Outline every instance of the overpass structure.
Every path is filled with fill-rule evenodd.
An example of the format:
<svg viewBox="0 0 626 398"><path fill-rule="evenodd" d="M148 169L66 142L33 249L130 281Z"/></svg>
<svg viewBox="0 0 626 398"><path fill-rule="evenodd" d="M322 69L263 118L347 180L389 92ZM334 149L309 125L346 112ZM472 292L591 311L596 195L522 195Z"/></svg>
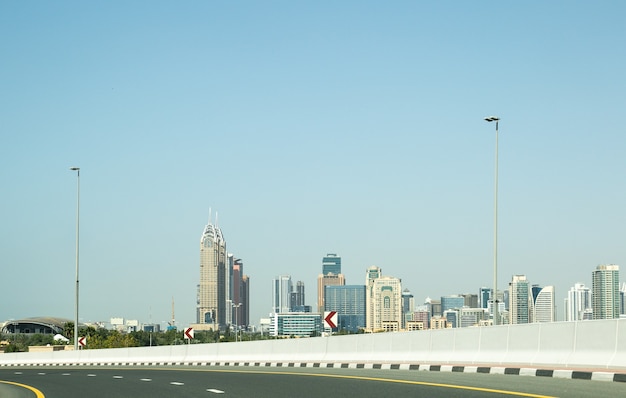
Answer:
<svg viewBox="0 0 626 398"><path fill-rule="evenodd" d="M69 351L0 354L0 366L18 366L143 365L189 365L262 366L376 368L465 371L519 374L549 372L565 372L565 377L579 374L583 378L594 378L626 382L626 318L612 320L545 323L371 334L223 343Z"/></svg>

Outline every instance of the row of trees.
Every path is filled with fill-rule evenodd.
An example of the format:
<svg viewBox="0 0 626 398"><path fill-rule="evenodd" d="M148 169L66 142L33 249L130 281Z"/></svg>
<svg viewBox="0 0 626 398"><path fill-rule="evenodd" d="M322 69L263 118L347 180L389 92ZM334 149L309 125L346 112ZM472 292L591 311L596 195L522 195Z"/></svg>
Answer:
<svg viewBox="0 0 626 398"><path fill-rule="evenodd" d="M237 335L229 330L224 332L216 331L195 331L193 340L189 342L185 340L182 331L170 330L163 332L155 332L137 331L128 333L101 328L88 327L79 329L79 337L87 336L87 345L84 349L118 348L146 346L158 346L187 344L212 343L269 339L273 337L256 333L241 332ZM53 340L53 335L47 334L6 334L0 336L0 340L9 342L4 348L4 352L27 352L29 346L40 346L62 344ZM73 344L74 338L74 322L67 322L63 328L63 335L69 339L69 344Z"/></svg>

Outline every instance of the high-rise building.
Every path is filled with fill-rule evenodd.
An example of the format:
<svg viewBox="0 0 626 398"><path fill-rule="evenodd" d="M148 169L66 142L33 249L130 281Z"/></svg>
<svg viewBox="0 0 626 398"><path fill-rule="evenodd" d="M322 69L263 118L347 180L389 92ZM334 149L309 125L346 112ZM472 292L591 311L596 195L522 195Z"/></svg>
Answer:
<svg viewBox="0 0 626 398"><path fill-rule="evenodd" d="M620 312L619 310L620 315L626 315L626 283L625 281L620 290L619 292Z"/></svg>
<svg viewBox="0 0 626 398"><path fill-rule="evenodd" d="M592 297L593 319L608 319L619 318L620 311L619 290L619 265L598 265L596 269L592 272Z"/></svg>
<svg viewBox="0 0 626 398"><path fill-rule="evenodd" d="M382 276L382 272L380 267L372 266L367 269L366 276L366 305L367 309L366 324L366 330L371 332L380 331L399 331L402 323L402 315L401 280L398 278Z"/></svg>
<svg viewBox="0 0 626 398"><path fill-rule="evenodd" d="M322 275L326 275L331 273L336 275L341 274L341 257L339 257L335 254L327 254L322 260Z"/></svg>
<svg viewBox="0 0 626 398"><path fill-rule="evenodd" d="M412 293L408 289L404 289L402 293L402 310L403 318L402 329L406 329L407 321L413 321L413 315L415 308L414 297Z"/></svg>
<svg viewBox="0 0 626 398"><path fill-rule="evenodd" d="M209 327L215 330L226 326L229 316L226 310L229 290L227 284L228 273L229 273L227 261L226 244L221 230L209 220L209 222L204 229L200 241L200 281L198 291L197 323L212 325Z"/></svg>
<svg viewBox="0 0 626 398"><path fill-rule="evenodd" d="M489 301L491 298L492 289L485 287L481 287L479 290L479 302L480 308L489 308Z"/></svg>
<svg viewBox="0 0 626 398"><path fill-rule="evenodd" d="M318 298L317 296L318 311L323 312L325 307L324 302L325 286L341 286L345 285L345 278L341 271L341 257L339 257L335 254L327 254L322 260L322 273L318 275L317 290Z"/></svg>
<svg viewBox="0 0 626 398"><path fill-rule="evenodd" d="M338 286L325 286L325 306L324 311L337 311L338 317L338 329L352 332L356 332L366 327L366 289L364 285L348 285Z"/></svg>
<svg viewBox="0 0 626 398"><path fill-rule="evenodd" d="M568 292L565 302L565 321L576 321L588 319L592 319L593 315L592 304L592 293L590 288L581 283L576 283Z"/></svg>
<svg viewBox="0 0 626 398"><path fill-rule="evenodd" d="M473 294L469 293L463 295L464 299L464 305L465 307L474 308L480 308L479 305L479 299L477 294Z"/></svg>
<svg viewBox="0 0 626 398"><path fill-rule="evenodd" d="M276 277L273 281L273 286L272 293L273 297L272 308L272 313L286 313L291 312L291 301L292 283L290 275L284 275Z"/></svg>
<svg viewBox="0 0 626 398"><path fill-rule="evenodd" d="M460 295L449 295L447 296L442 296L441 299L442 312L453 309L462 309L465 305L465 298Z"/></svg>
<svg viewBox="0 0 626 398"><path fill-rule="evenodd" d="M238 327L242 327L245 329L249 324L249 277L243 273L243 261L240 259L234 259L232 270L232 286L231 290L232 294L232 309L233 307L232 323Z"/></svg>
<svg viewBox="0 0 626 398"><path fill-rule="evenodd" d="M291 311L298 312L306 312L302 310L305 308L305 286L303 281L297 281L295 288L291 293L290 303Z"/></svg>
<svg viewBox="0 0 626 398"><path fill-rule="evenodd" d="M510 324L524 324L530 322L532 301L529 283L525 275L514 275L511 282L509 284L509 302Z"/></svg>
<svg viewBox="0 0 626 398"><path fill-rule="evenodd" d="M248 275L243 275L241 282L241 297L243 304L244 302L241 321L240 325L244 327L244 328L248 328L250 324L250 280Z"/></svg>
<svg viewBox="0 0 626 398"><path fill-rule="evenodd" d="M555 308L555 295L554 286L540 287L536 285L533 285L532 290L533 305L532 306L532 322L554 322L556 317Z"/></svg>

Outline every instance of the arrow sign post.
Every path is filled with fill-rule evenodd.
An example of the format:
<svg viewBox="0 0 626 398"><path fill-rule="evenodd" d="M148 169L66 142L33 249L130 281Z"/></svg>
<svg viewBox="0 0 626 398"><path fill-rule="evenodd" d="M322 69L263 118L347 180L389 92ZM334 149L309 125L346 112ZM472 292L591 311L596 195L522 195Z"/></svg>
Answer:
<svg viewBox="0 0 626 398"><path fill-rule="evenodd" d="M337 327L338 319L338 315L336 311L326 311L328 312L324 312L324 324L325 328L336 329Z"/></svg>
<svg viewBox="0 0 626 398"><path fill-rule="evenodd" d="M79 337L78 340L78 344L81 348L86 347L86 337Z"/></svg>
<svg viewBox="0 0 626 398"><path fill-rule="evenodd" d="M186 328L184 331L184 338L188 340L190 340L194 338L194 332L193 328Z"/></svg>

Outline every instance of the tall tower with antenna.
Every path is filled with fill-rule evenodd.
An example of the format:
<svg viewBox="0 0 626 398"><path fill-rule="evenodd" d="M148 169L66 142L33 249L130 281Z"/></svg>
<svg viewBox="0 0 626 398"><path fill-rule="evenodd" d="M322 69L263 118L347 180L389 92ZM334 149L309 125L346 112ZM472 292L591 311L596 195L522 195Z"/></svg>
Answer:
<svg viewBox="0 0 626 398"><path fill-rule="evenodd" d="M227 308L227 296L228 290L226 285L227 277L227 259L226 244L222 232L217 225L217 213L215 225L211 219L211 211L209 211L209 220L203 231L200 241L200 282L198 292L198 300L197 323L211 325L210 328L216 330L225 327L229 319L226 312Z"/></svg>

